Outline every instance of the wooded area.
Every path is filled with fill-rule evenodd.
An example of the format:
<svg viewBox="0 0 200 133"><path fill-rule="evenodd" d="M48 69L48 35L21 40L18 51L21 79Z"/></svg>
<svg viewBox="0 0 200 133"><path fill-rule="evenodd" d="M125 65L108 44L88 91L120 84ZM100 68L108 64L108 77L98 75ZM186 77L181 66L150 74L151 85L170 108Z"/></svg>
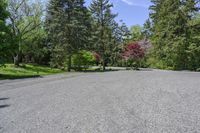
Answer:
<svg viewBox="0 0 200 133"><path fill-rule="evenodd" d="M71 69L78 70L87 69L88 67L101 64L104 71L106 66L143 67L148 67L164 69L183 70L200 70L200 25L199 0L151 0L152 4L149 8L150 12L149 18L143 26L135 25L130 28L122 21L116 21L117 14L112 13L113 4L108 0L93 0L89 7L85 6L85 0L50 0L47 5L37 1L25 0L0 0L0 64L14 63L17 68L22 63L32 63L40 65L45 65L70 71Z"/></svg>

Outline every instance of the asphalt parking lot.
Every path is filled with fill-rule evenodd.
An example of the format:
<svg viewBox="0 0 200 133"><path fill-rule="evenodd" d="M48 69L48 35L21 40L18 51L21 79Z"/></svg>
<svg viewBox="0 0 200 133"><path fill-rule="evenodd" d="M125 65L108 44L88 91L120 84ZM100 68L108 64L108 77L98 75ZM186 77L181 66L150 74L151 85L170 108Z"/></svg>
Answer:
<svg viewBox="0 0 200 133"><path fill-rule="evenodd" d="M120 71L100 73L79 73L70 75L59 75L35 79L27 79L0 81L0 133L185 133L200 133L200 73L188 72L179 72L155 70L143 71Z"/></svg>

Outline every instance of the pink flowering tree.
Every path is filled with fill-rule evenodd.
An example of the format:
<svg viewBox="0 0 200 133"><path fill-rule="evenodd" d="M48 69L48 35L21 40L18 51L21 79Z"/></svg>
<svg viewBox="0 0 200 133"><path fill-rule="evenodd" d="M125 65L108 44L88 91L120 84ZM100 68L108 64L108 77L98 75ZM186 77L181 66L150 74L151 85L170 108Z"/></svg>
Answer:
<svg viewBox="0 0 200 133"><path fill-rule="evenodd" d="M125 46L124 50L122 54L122 56L129 64L129 66L133 68L134 67L136 69L138 69L140 61L145 57L145 52L147 51L143 48L141 46L138 42L134 43L131 43Z"/></svg>
<svg viewBox="0 0 200 133"><path fill-rule="evenodd" d="M93 52L93 55L95 59L96 63L97 67L101 61L101 57L97 52Z"/></svg>

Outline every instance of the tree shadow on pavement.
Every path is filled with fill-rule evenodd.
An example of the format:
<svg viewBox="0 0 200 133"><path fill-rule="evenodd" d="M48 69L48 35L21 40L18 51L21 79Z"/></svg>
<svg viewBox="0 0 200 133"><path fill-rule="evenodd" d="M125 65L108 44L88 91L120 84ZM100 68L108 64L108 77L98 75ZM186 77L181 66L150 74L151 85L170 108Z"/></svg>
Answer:
<svg viewBox="0 0 200 133"><path fill-rule="evenodd" d="M6 100L10 99L7 97L5 98L0 98L0 101Z"/></svg>
<svg viewBox="0 0 200 133"><path fill-rule="evenodd" d="M0 104L0 109L5 108L11 106L8 104ZM10 99L7 97L3 98L5 97L1 98L0 97L0 101L4 101Z"/></svg>
<svg viewBox="0 0 200 133"><path fill-rule="evenodd" d="M140 68L139 71L153 71L155 69L149 68Z"/></svg>
<svg viewBox="0 0 200 133"><path fill-rule="evenodd" d="M149 68L140 68L130 67L126 67L126 70L141 71L153 71L155 69Z"/></svg>
<svg viewBox="0 0 200 133"><path fill-rule="evenodd" d="M7 79L12 79L10 80L19 79L32 78L37 78L42 76L39 75L11 75L7 74L9 75L5 74L0 74L0 80Z"/></svg>
<svg viewBox="0 0 200 133"><path fill-rule="evenodd" d="M5 108L11 106L7 104L4 105L0 105L0 109Z"/></svg>
<svg viewBox="0 0 200 133"><path fill-rule="evenodd" d="M105 71L98 69L94 70L84 70L79 72L90 73L95 72L93 73L98 72L103 72L101 73L105 72L109 72L119 71L121 71L117 69L113 70L115 69L106 69Z"/></svg>

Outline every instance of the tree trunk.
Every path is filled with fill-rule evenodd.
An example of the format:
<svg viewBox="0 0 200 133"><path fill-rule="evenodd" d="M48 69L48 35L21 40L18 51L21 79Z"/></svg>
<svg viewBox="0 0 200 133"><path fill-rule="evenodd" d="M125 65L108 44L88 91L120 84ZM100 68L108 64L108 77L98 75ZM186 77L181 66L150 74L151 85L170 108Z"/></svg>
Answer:
<svg viewBox="0 0 200 133"><path fill-rule="evenodd" d="M102 63L103 67L103 71L107 70L106 69L105 58L103 56L103 62Z"/></svg>
<svg viewBox="0 0 200 133"><path fill-rule="evenodd" d="M103 71L106 71L105 63L103 63Z"/></svg>
<svg viewBox="0 0 200 133"><path fill-rule="evenodd" d="M71 70L71 54L68 58L68 72L72 71Z"/></svg>
<svg viewBox="0 0 200 133"><path fill-rule="evenodd" d="M14 65L18 67L19 67L19 62L20 64L19 59L19 54L17 54L14 58Z"/></svg>
<svg viewBox="0 0 200 133"><path fill-rule="evenodd" d="M18 52L16 56L14 58L14 65L18 67L19 67L20 63L21 61L22 63L22 59L21 54L22 54L21 50L22 52L21 48L22 50L21 45L21 37L20 40L18 43Z"/></svg>

